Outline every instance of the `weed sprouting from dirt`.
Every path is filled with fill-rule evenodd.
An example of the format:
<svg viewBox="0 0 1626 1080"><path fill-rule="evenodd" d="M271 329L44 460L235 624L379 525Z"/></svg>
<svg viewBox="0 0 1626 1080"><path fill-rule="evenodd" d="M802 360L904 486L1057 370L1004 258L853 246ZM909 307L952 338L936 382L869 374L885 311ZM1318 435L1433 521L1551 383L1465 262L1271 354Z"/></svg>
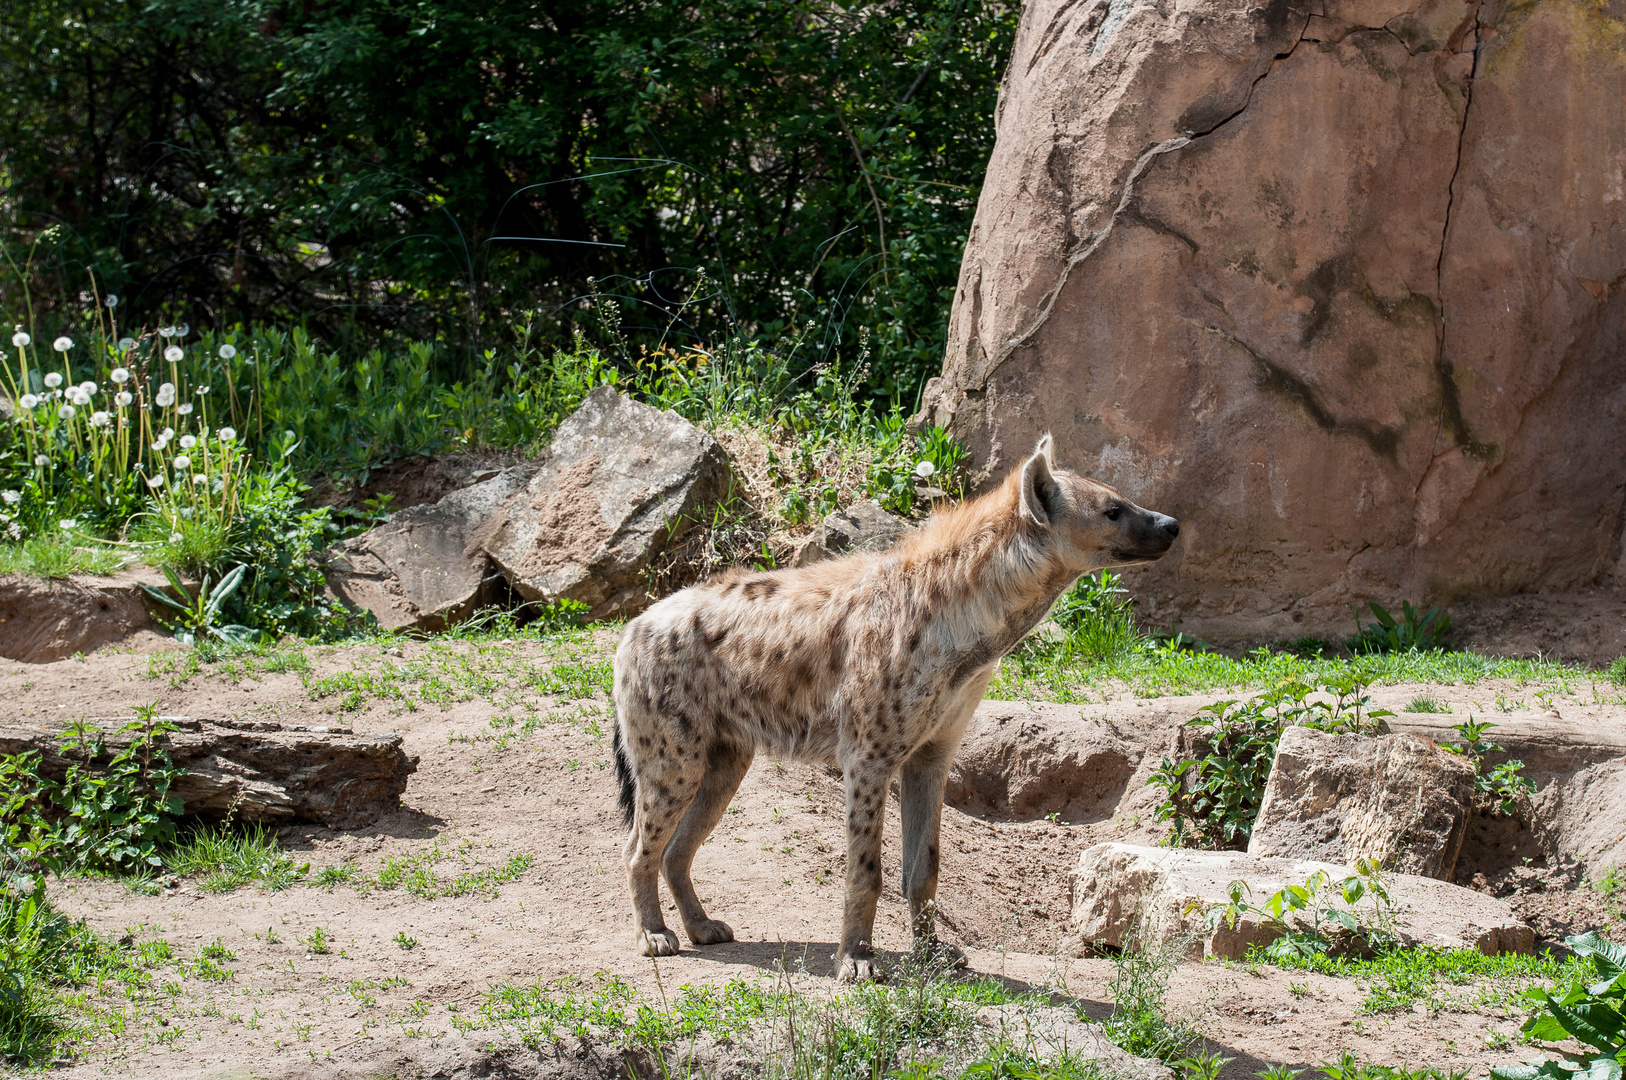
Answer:
<svg viewBox="0 0 1626 1080"><path fill-rule="evenodd" d="M1422 947L1386 950L1370 958L1316 954L1286 954L1268 957L1262 950L1250 951L1246 963L1269 963L1280 968L1354 979L1362 986L1361 1013L1380 1014L1414 1009L1419 1004L1430 1011L1479 1011L1496 1007L1518 1007L1524 991L1534 985L1564 982L1586 967L1573 958L1562 959L1549 951L1534 955L1506 954L1487 956L1475 950Z"/></svg>
<svg viewBox="0 0 1626 1080"><path fill-rule="evenodd" d="M1104 1030L1113 1043L1130 1053L1170 1061L1182 1056L1196 1040L1196 1033L1185 1023L1169 1014L1167 1000L1170 975L1189 945L1189 939L1177 936L1152 949L1143 949L1140 943L1140 933L1137 928L1127 936L1123 948L1113 959L1114 973L1107 989L1107 996L1113 1003L1113 1012L1103 1023Z"/></svg>
<svg viewBox="0 0 1626 1080"><path fill-rule="evenodd" d="M251 882L272 890L280 890L300 880L309 870L309 863L298 864L282 850L273 832L260 823L235 829L227 823L216 827L198 827L182 838L164 857L164 866L177 875L201 877L200 887L208 892L227 892Z"/></svg>

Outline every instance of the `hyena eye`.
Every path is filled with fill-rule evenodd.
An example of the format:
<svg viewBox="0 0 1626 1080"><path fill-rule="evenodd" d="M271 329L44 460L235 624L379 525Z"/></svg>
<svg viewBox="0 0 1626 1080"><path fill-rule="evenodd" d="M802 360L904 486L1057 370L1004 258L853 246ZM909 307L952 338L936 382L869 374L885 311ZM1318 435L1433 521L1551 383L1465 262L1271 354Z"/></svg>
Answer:
<svg viewBox="0 0 1626 1080"><path fill-rule="evenodd" d="M1123 508L1119 506L1115 506L1103 512L1104 516L1110 521L1117 521L1123 516Z"/></svg>

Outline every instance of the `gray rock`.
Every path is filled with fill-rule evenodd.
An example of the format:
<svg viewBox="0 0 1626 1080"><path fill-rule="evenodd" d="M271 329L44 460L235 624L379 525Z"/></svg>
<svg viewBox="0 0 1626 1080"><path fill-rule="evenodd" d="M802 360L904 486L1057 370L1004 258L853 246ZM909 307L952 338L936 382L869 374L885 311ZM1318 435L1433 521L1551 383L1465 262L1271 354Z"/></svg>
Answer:
<svg viewBox="0 0 1626 1080"><path fill-rule="evenodd" d="M528 600L546 602L569 599L588 605L591 620L634 613L648 604L647 570L659 555L711 512L733 490L734 478L727 455L712 437L672 412L658 410L601 386L559 428L544 463L524 491L513 497L483 530L483 547L515 589Z"/></svg>
<svg viewBox="0 0 1626 1080"><path fill-rule="evenodd" d="M889 548L911 528L873 502L862 501L827 516L797 549L792 565L799 567L861 551L881 551Z"/></svg>
<svg viewBox="0 0 1626 1080"><path fill-rule="evenodd" d="M455 491L433 503L414 506L394 514L389 521L330 549L328 573L330 586L349 606L374 613L381 628L438 630L467 617L484 602L492 601L491 587L499 579L489 557L474 541L481 526L536 473L535 466L515 466L472 486Z"/></svg>
<svg viewBox="0 0 1626 1080"><path fill-rule="evenodd" d="M1248 850L1249 854L1350 863L1362 858L1375 859L1387 870L1451 880L1463 844L1476 775L1469 761L1426 738L1408 734L1373 736L1328 733L1304 727L1288 727L1282 734Z"/></svg>
<svg viewBox="0 0 1626 1080"><path fill-rule="evenodd" d="M1145 751L1127 744L1112 723L1079 715L1078 711L1044 710L1001 702L984 702L958 752L946 788L946 802L965 813L1002 820L1035 820L1056 812L1067 823L1080 823L1110 816Z"/></svg>
<svg viewBox="0 0 1626 1080"><path fill-rule="evenodd" d="M1261 907L1272 894L1288 886L1300 886L1319 869L1335 883L1355 873L1349 866L1303 859L1261 858L1237 852L1201 851L1105 843L1085 849L1071 875L1071 933L1074 944L1122 947L1127 939L1149 949L1172 944L1190 956L1243 957L1250 945L1267 944L1281 933L1278 925L1249 914L1232 926L1208 927L1207 911L1229 903L1229 884L1242 881L1251 904ZM1403 946L1476 949L1488 955L1532 952L1535 934L1503 900L1438 880L1409 874L1385 874L1384 879L1392 907L1392 931ZM1369 896L1355 905L1355 914L1369 926L1381 921Z"/></svg>

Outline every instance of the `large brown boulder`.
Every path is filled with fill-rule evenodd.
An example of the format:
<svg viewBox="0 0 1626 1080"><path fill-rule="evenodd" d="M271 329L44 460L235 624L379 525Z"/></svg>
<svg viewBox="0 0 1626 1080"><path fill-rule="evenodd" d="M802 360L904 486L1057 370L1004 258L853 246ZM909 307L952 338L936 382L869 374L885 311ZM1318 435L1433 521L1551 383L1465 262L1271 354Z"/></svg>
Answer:
<svg viewBox="0 0 1626 1080"><path fill-rule="evenodd" d="M925 417L953 427L991 478L1004 474L1049 429L1070 463L1183 520L1181 546L1140 577L1143 612L1214 639L1350 631L1349 602L1575 586L1621 572L1626 386L1626 30L1617 11L1582 0L1521 4L1451 0L1343 0L1303 6L1247 0L1035 0L1027 5L997 115L998 134L953 306L944 374L926 393Z"/></svg>
<svg viewBox="0 0 1626 1080"><path fill-rule="evenodd" d="M516 591L530 601L572 600L588 605L591 620L636 613L650 601L649 575L654 562L696 524L709 523L712 510L733 492L735 480L727 454L712 437L673 412L659 410L602 386L591 392L580 408L560 425L543 464L530 483L480 528L480 543Z"/></svg>

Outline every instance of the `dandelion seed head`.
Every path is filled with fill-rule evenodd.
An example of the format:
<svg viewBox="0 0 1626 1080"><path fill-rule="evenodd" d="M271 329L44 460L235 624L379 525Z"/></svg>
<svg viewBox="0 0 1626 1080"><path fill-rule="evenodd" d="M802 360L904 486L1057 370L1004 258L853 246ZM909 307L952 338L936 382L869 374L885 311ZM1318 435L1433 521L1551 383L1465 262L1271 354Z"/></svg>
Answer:
<svg viewBox="0 0 1626 1080"><path fill-rule="evenodd" d="M181 437L179 441L182 448L189 450L193 448L197 442L197 438L189 434Z"/></svg>
<svg viewBox="0 0 1626 1080"><path fill-rule="evenodd" d="M13 346L20 349L28 346L31 342L31 336L27 333L19 330L13 334L11 340Z"/></svg>
<svg viewBox="0 0 1626 1080"><path fill-rule="evenodd" d="M227 426L220 429L218 433L218 439L222 442L230 442L236 439L236 433L234 428Z"/></svg>
<svg viewBox="0 0 1626 1080"><path fill-rule="evenodd" d="M165 360L172 363L176 363L182 360L184 356L184 351L179 345L170 345L164 351L163 355Z"/></svg>
<svg viewBox="0 0 1626 1080"><path fill-rule="evenodd" d="M43 380L46 387L51 388L59 387L63 381L62 375L58 372L49 372L44 376Z"/></svg>
<svg viewBox="0 0 1626 1080"><path fill-rule="evenodd" d="M205 395L210 391L210 386L203 386L196 389L196 394L200 396Z"/></svg>
<svg viewBox="0 0 1626 1080"><path fill-rule="evenodd" d="M929 478L935 474L936 470L935 464L930 459L923 459L916 464L914 471L915 475L923 479Z"/></svg>
<svg viewBox="0 0 1626 1080"><path fill-rule="evenodd" d="M127 391L120 391L115 396L115 401L118 406L125 407L131 405L133 401L133 394Z"/></svg>
<svg viewBox="0 0 1626 1080"><path fill-rule="evenodd" d="M105 411L95 411L90 418L90 423L94 426L99 428L108 426L111 420L111 415Z"/></svg>
<svg viewBox="0 0 1626 1080"><path fill-rule="evenodd" d="M218 353L221 359L229 361L236 357L237 351L234 345L227 343L220 346Z"/></svg>
<svg viewBox="0 0 1626 1080"><path fill-rule="evenodd" d="M128 352L135 347L137 343L136 339L128 337L124 337L118 341L117 346L120 352Z"/></svg>
<svg viewBox="0 0 1626 1080"><path fill-rule="evenodd" d="M116 384L123 385L130 377L129 369L122 367L115 367L110 373L110 379Z"/></svg>
<svg viewBox="0 0 1626 1080"><path fill-rule="evenodd" d="M67 404L63 404L57 410L57 414L61 419L66 420L71 419L75 414L75 409L73 405Z"/></svg>
<svg viewBox="0 0 1626 1080"><path fill-rule="evenodd" d="M184 539L183 535L179 532L171 532L169 539L169 543L179 543Z"/></svg>
<svg viewBox="0 0 1626 1080"><path fill-rule="evenodd" d="M104 302L108 308L116 308L119 303L119 298L117 294L109 293L105 298Z"/></svg>
<svg viewBox="0 0 1626 1080"><path fill-rule="evenodd" d="M30 392L21 396L18 403L25 409L31 410L39 404L39 398Z"/></svg>
<svg viewBox="0 0 1626 1080"><path fill-rule="evenodd" d="M173 466L177 471L184 470L190 467L191 463L191 459L188 455L182 454L175 457L173 461Z"/></svg>
<svg viewBox="0 0 1626 1080"><path fill-rule="evenodd" d="M195 473L193 476L193 481L194 485L201 485L207 482L208 476L202 473Z"/></svg>
<svg viewBox="0 0 1626 1080"><path fill-rule="evenodd" d="M59 336L53 343L53 349L60 353L65 353L75 346L72 339L66 336Z"/></svg>
<svg viewBox="0 0 1626 1080"><path fill-rule="evenodd" d="M189 324L183 322L174 326L175 335L182 338L186 337L189 333L190 329Z"/></svg>
<svg viewBox="0 0 1626 1080"><path fill-rule="evenodd" d="M146 478L147 487L155 489L162 486L165 482L165 476L161 473L156 473Z"/></svg>
<svg viewBox="0 0 1626 1080"><path fill-rule="evenodd" d="M71 531L75 529L78 523L72 518L59 520L59 527L64 531Z"/></svg>
<svg viewBox="0 0 1626 1080"><path fill-rule="evenodd" d="M177 413L181 415L189 415L193 410L194 406L190 403L183 403L176 406Z"/></svg>
<svg viewBox="0 0 1626 1080"><path fill-rule="evenodd" d="M15 505L20 501L21 497L20 491L13 489L0 491L0 501L2 501L7 505Z"/></svg>

